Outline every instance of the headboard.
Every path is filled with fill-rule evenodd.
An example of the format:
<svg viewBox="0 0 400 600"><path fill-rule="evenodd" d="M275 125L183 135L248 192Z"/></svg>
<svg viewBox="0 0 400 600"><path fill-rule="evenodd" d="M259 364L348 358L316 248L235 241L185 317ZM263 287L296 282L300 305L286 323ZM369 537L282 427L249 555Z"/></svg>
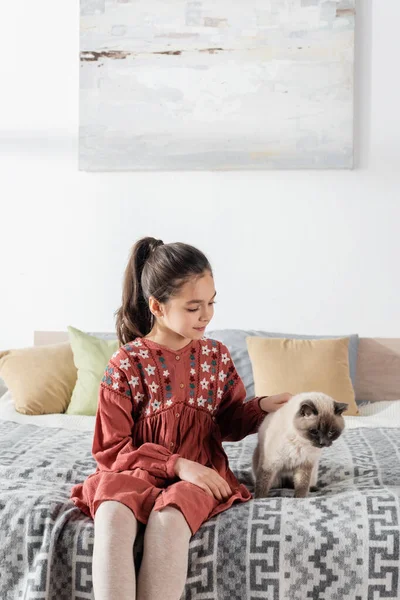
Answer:
<svg viewBox="0 0 400 600"><path fill-rule="evenodd" d="M371 401L386 400L396 400L400 399L400 338L360 338L358 350L357 371L355 392L357 400L367 400Z"/></svg>
<svg viewBox="0 0 400 600"><path fill-rule="evenodd" d="M400 400L400 338L360 338L358 350L357 373L355 391L357 400L375 401L386 400ZM68 333L57 331L36 331L34 335L34 346L58 343L68 341Z"/></svg>

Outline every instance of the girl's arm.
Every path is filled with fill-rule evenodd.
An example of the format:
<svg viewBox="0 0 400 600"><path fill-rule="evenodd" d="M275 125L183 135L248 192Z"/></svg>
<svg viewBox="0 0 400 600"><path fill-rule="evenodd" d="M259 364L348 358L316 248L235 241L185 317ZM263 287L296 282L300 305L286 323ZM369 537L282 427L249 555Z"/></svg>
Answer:
<svg viewBox="0 0 400 600"><path fill-rule="evenodd" d="M216 413L216 421L220 429L223 441L238 441L251 434L256 433L260 425L266 414L260 407L260 402L261 398L256 397L246 402L245 403L246 393L243 383L235 369L230 375L237 375L237 379L230 385L221 400Z"/></svg>
<svg viewBox="0 0 400 600"><path fill-rule="evenodd" d="M286 393L268 397L256 397L245 402L246 396L246 391L243 383L234 365L228 349L225 345L221 344L220 349L223 367L220 372L219 380L223 379L223 384L219 383L219 387L222 392L222 397L216 413L216 421L220 429L223 441L237 441L242 439L248 435L256 433L262 421L267 413L278 410L291 396L292 394Z"/></svg>
<svg viewBox="0 0 400 600"><path fill-rule="evenodd" d="M117 367L110 361L106 373L100 386L100 390L92 452L101 470L112 471L132 470L138 467L159 478L172 479L176 478L175 469L175 464L180 455L172 454L168 449L161 445L153 443L145 443L136 448L133 444L132 433L134 422L132 415L133 405L130 387L125 372Z"/></svg>

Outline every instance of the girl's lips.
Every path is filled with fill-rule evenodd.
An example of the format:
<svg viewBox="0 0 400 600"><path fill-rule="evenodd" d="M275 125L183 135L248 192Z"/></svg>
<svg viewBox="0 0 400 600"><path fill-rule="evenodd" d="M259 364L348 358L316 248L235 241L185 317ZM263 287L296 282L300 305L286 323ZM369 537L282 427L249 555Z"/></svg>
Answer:
<svg viewBox="0 0 400 600"><path fill-rule="evenodd" d="M199 331L202 331L206 329L205 325L204 327L195 327L193 328Z"/></svg>

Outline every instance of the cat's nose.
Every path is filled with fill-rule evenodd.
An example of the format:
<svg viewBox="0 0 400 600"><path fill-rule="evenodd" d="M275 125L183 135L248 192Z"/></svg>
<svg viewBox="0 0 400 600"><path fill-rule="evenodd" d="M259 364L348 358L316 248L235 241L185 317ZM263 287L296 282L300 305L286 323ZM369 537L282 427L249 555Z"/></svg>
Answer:
<svg viewBox="0 0 400 600"><path fill-rule="evenodd" d="M332 442L329 438L321 436L320 435L319 442L319 447L321 448L325 447L329 447L332 443Z"/></svg>

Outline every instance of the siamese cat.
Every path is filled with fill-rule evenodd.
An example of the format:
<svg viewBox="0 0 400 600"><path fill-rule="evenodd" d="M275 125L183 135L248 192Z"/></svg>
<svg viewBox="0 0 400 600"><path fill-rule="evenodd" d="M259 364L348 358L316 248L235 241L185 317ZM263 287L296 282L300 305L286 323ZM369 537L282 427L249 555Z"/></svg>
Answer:
<svg viewBox="0 0 400 600"><path fill-rule="evenodd" d="M256 480L255 491L255 498L267 497L269 490L273 487L294 487L296 498L304 498L317 483L318 463L323 448L331 445L341 434L345 425L342 414L348 408L347 404L337 402L328 395L317 392L296 394L277 411L267 415L260 426L258 433L258 443L253 456L253 468Z"/></svg>

